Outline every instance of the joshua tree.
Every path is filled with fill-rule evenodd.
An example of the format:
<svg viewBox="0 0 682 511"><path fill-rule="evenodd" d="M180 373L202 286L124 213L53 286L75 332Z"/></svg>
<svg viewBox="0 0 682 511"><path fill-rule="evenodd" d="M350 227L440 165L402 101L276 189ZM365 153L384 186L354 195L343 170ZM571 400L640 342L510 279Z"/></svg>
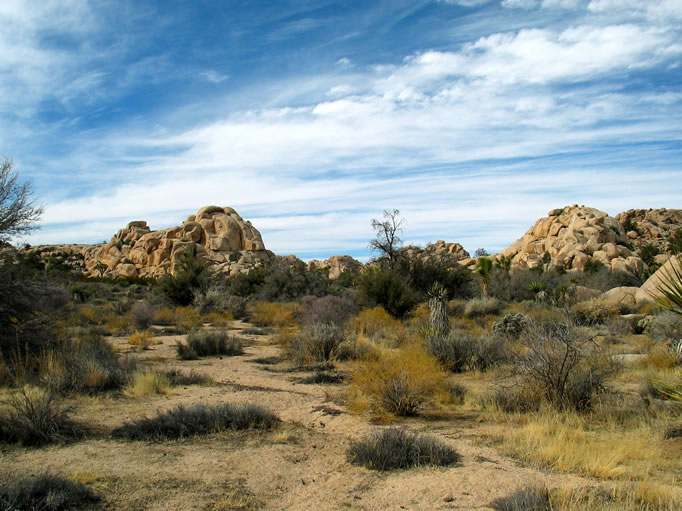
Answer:
<svg viewBox="0 0 682 511"><path fill-rule="evenodd" d="M493 263L491 258L486 257L480 257L477 262L475 267L475 271L479 277L481 282L482 297L488 297L488 288L490 276L492 272L493 267Z"/></svg>
<svg viewBox="0 0 682 511"><path fill-rule="evenodd" d="M441 284L435 283L429 290L427 293L429 300L430 317L429 318L429 326L433 333L437 335L446 335L448 332L450 327L447 312L447 292Z"/></svg>

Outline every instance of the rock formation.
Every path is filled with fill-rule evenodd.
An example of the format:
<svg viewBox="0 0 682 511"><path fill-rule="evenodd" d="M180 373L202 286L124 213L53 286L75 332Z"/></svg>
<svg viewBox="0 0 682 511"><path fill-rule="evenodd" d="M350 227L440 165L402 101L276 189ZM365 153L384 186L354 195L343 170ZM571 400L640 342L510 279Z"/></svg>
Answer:
<svg viewBox="0 0 682 511"><path fill-rule="evenodd" d="M349 255L341 255L337 256L332 256L325 260L310 260L307 265L308 269L328 269L328 277L331 279L337 279L345 269L349 267L361 267L363 263L361 263Z"/></svg>
<svg viewBox="0 0 682 511"><path fill-rule="evenodd" d="M521 238L500 253L511 258L514 267L531 268L542 266L560 266L568 270L583 270L589 261L598 260L610 269L636 273L643 271L646 266L636 253L633 246L628 240L625 230L620 222L606 213L589 207L575 205L550 211L549 216L540 219Z"/></svg>
<svg viewBox="0 0 682 511"><path fill-rule="evenodd" d="M152 232L145 221L135 221L118 231L108 243L89 247L83 251L85 272L89 276L145 277L173 273L182 255L187 253L205 264L210 272L229 275L250 270L254 265L273 259L274 254L266 250L260 234L249 222L242 219L233 208L209 206L200 209L196 215L189 216L182 225Z"/></svg>
<svg viewBox="0 0 682 511"><path fill-rule="evenodd" d="M668 252L668 240L678 229L682 228L682 210L678 209L632 209L619 214L615 217L623 226L629 241L639 250L646 243L654 245L662 252Z"/></svg>

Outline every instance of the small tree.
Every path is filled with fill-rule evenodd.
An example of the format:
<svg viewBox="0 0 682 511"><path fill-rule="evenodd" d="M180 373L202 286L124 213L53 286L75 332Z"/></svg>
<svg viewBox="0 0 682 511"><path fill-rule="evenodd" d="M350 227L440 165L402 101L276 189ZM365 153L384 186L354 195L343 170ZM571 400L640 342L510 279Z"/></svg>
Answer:
<svg viewBox="0 0 682 511"><path fill-rule="evenodd" d="M482 297L488 297L488 289L490 277L493 267L493 263L491 258L485 257L480 257L477 262L475 268L475 273L479 276L481 283Z"/></svg>
<svg viewBox="0 0 682 511"><path fill-rule="evenodd" d="M27 234L38 227L34 223L39 219L43 212L42 206L36 205L32 197L33 193L30 183L18 183L18 174L14 171L12 160L5 159L0 162L0 241L6 242L15 236Z"/></svg>
<svg viewBox="0 0 682 511"><path fill-rule="evenodd" d="M376 237L368 243L372 251L378 251L388 262L389 268L394 268L399 255L402 244L402 240L399 236L403 231L402 227L407 221L400 216L400 212L397 208L392 210L385 210L383 214L384 221L380 221L376 219L372 219L371 226L376 233Z"/></svg>

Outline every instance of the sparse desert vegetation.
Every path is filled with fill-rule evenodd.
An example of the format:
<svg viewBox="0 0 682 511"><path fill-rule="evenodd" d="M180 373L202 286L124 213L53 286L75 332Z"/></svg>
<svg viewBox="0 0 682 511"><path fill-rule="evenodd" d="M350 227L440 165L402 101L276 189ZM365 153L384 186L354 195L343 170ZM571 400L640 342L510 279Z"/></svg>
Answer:
<svg viewBox="0 0 682 511"><path fill-rule="evenodd" d="M466 269L448 256L426 257L415 249L384 247L372 264L351 266L331 280L324 271L298 263L264 263L225 279L212 277L191 256L180 258L177 273L160 279L82 278L64 266L45 268L41 260L17 255L0 266L4 292L19 288L28 298L7 301L0 362L0 448L7 460L0 469L3 508L145 508L152 498L170 507L212 509L302 508L299 499L313 499L321 480L330 485L323 508L390 509L403 506L418 509L447 509L453 501L468 509L672 510L681 508L682 405L682 320L674 292L659 304L610 300L605 292L624 278L597 263L570 273L553 266L521 270L503 258ZM63 503L49 507L40 499Z"/></svg>

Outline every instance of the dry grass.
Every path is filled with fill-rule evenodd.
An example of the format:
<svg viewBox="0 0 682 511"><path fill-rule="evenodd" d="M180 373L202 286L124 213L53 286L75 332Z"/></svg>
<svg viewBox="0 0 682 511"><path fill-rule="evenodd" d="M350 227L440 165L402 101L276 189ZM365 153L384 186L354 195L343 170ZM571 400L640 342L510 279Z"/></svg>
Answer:
<svg viewBox="0 0 682 511"><path fill-rule="evenodd" d="M205 315L205 320L215 327L219 327L224 328L228 326L235 319L230 311L225 311L223 312L210 312Z"/></svg>
<svg viewBox="0 0 682 511"><path fill-rule="evenodd" d="M422 407L446 392L446 375L435 358L427 354L416 344L397 350L385 350L378 352L378 356L359 361L352 375L348 398L349 409L356 412L370 410L379 418L390 420L392 416L417 415Z"/></svg>
<svg viewBox="0 0 682 511"><path fill-rule="evenodd" d="M168 394L170 390L170 383L169 379L166 375L151 371L137 372L133 377L131 382L126 386L124 391L128 396L135 397L143 397Z"/></svg>
<svg viewBox="0 0 682 511"><path fill-rule="evenodd" d="M663 455L663 444L647 424L642 424L637 428L621 430L611 427L604 428L588 424L585 418L574 414L561 414L548 410L543 410L537 414L529 416L521 427L507 430L501 437L501 446L504 451L537 466L546 467L565 472L572 472L606 479L623 478L643 480L670 467Z"/></svg>
<svg viewBox="0 0 682 511"><path fill-rule="evenodd" d="M259 326L290 327L296 325L296 317L300 315L302 311L301 305L297 303L276 303L261 301L255 304L250 312L250 317L252 322Z"/></svg>
<svg viewBox="0 0 682 511"><path fill-rule="evenodd" d="M127 338L128 344L135 347L139 349L146 350L151 346L161 344L160 340L156 339L150 331L136 331Z"/></svg>
<svg viewBox="0 0 682 511"><path fill-rule="evenodd" d="M394 318L380 306L368 309L365 309L351 319L350 329L353 334L370 338L399 339L404 335L404 327L400 320Z"/></svg>
<svg viewBox="0 0 682 511"><path fill-rule="evenodd" d="M159 325L171 325L175 324L176 319L176 315L174 310L167 307L157 309L154 319L153 323Z"/></svg>

